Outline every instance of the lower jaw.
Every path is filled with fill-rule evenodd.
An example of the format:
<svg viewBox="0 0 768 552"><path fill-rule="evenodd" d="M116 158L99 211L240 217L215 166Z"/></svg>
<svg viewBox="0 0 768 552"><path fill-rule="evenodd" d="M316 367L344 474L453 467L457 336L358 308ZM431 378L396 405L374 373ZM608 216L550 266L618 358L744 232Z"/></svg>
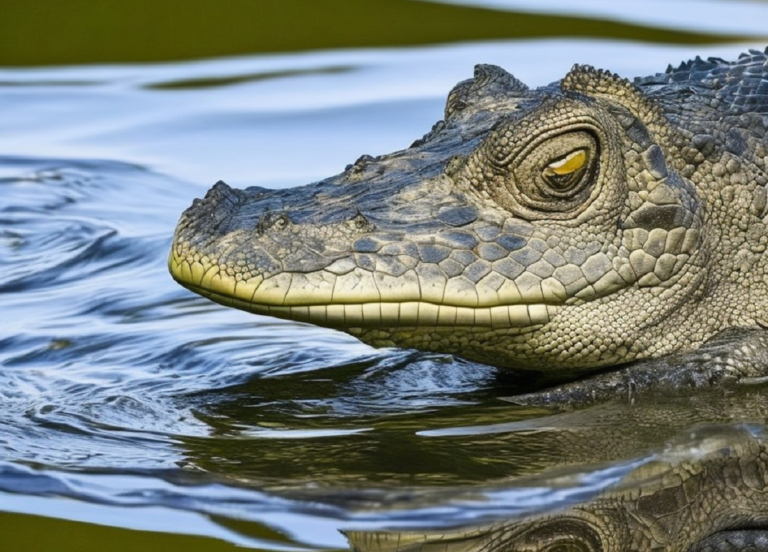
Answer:
<svg viewBox="0 0 768 552"><path fill-rule="evenodd" d="M418 301L353 303L322 305L264 305L186 285L194 291L220 304L256 314L297 321L356 333L356 329L389 328L466 328L474 331L491 330L509 330L510 334L526 333L540 328L551 320L561 307L543 304L532 304L504 305L488 307L465 307L430 303Z"/></svg>

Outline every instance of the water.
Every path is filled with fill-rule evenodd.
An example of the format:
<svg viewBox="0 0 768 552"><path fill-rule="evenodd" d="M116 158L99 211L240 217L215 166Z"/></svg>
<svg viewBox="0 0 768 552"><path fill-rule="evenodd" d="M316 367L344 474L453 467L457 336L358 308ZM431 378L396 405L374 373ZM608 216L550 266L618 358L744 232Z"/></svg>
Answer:
<svg viewBox="0 0 768 552"><path fill-rule="evenodd" d="M713 417L710 403L670 399L635 409L619 403L576 413L556 413L513 406L500 400L514 391L514 382L495 369L439 355L369 348L342 333L225 310L174 285L164 265L179 213L219 178L235 186L289 187L337 173L363 153L376 154L404 148L441 118L445 94L479 62L501 64L529 85L542 85L563 76L574 62L589 63L629 76L651 74L697 54L732 58L755 43L768 11L764 3L705 2L692 14L690 1L665 3L669 10L638 13L596 1L579 4L578 16L627 22L680 39L656 43L560 36L408 46L256 54L200 60L0 69L0 428L0 549L46 550L54 540L56 549L92 550L107 538L131 550L164 544L167 549L214 550L242 546L269 550L344 549L349 545L340 530L443 527L501 519L585 500L611 485L701 421L724 422L743 413L753 397L722 398L721 413ZM465 2L500 10L539 12L539 2ZM709 45L684 44L692 31L705 35ZM611 446L597 453L593 444L608 435ZM742 43L724 43L723 34L744 36Z"/></svg>

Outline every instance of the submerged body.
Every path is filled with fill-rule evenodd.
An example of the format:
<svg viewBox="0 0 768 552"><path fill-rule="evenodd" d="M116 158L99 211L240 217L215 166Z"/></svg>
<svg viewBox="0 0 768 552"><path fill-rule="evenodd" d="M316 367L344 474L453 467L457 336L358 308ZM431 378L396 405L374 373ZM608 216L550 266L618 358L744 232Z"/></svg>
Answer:
<svg viewBox="0 0 768 552"><path fill-rule="evenodd" d="M497 66L477 66L474 78L458 84L448 97L444 120L406 150L374 158L365 155L339 175L301 188L275 191L258 188L235 190L220 182L181 216L168 262L172 275L183 285L222 304L253 312L341 329L375 346L398 346L450 353L497 366L538 372L550 379L572 378L601 367L696 349L719 333L733 328L760 329L768 308L768 240L766 198L768 155L768 62L764 53L752 52L733 62L698 59L661 74L630 82L606 72L578 65L560 81L533 91ZM742 376L760 376L759 367L741 366Z"/></svg>

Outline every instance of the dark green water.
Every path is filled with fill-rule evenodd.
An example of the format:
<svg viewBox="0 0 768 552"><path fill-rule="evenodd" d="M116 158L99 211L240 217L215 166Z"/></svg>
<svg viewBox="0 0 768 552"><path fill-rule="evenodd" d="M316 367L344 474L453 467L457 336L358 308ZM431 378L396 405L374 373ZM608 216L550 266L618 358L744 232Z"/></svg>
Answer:
<svg viewBox="0 0 768 552"><path fill-rule="evenodd" d="M629 76L654 73L697 54L733 58L748 47L764 47L766 2L664 2L665 9L638 10L634 2L621 7L513 2L322 1L132 2L5 3L0 28L0 550L224 550L242 546L267 550L344 549L347 541L338 530L444 526L494 520L574 502L593 495L697 422L727 422L730 403L722 405L723 419L705 419L690 402L663 401L640 410L618 403L577 416L515 407L500 400L515 388L503 372L444 356L370 348L341 333L224 310L173 284L164 266L173 228L181 211L220 177L233 185L292 186L329 176L365 153L376 154L404 148L441 118L444 97L455 82L471 76L473 63L498 63L534 87L561 77L574 62L589 63ZM574 478L564 488L548 483L547 474L554 469L568 469ZM592 444L606 434L619 435L597 454Z"/></svg>

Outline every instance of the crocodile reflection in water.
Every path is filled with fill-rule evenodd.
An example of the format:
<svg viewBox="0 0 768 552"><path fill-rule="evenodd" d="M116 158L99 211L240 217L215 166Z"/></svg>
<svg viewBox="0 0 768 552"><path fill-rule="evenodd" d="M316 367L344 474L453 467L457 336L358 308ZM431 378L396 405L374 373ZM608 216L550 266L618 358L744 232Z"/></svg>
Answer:
<svg viewBox="0 0 768 552"><path fill-rule="evenodd" d="M613 552L655 551L676 552L761 552L768 549L768 445L763 434L756 435L745 427L707 427L691 433L685 441L669 446L664 453L635 469L617 485L596 498L565 509L473 528L426 532L346 532L350 543L357 552ZM691 447L697 451L691 456Z"/></svg>

